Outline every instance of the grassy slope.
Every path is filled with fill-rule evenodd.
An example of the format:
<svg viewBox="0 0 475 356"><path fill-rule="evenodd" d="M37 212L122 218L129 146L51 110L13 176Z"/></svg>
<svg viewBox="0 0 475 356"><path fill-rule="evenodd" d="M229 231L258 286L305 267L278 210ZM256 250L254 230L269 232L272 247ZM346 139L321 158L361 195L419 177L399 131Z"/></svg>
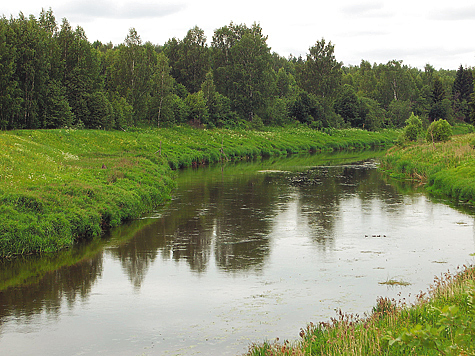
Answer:
<svg viewBox="0 0 475 356"><path fill-rule="evenodd" d="M425 183L428 191L462 201L468 201L475 205L475 151L471 145L472 140L475 138L475 134L467 134L465 135L455 136L449 141L445 143L411 145L406 147L393 147L383 159L381 167L393 175L405 178L418 179Z"/></svg>
<svg viewBox="0 0 475 356"><path fill-rule="evenodd" d="M392 143L398 134L393 131L374 133L358 130L335 131L332 135L304 128L272 129L264 131L196 130L186 127L178 127L171 129L139 130L134 132L115 132L80 130L27 130L0 133L0 214L2 221L0 228L0 256L7 256L58 250L69 246L79 239L99 236L104 229L137 217L169 199L174 186L174 173L171 169L218 161L222 159L236 159L287 154L305 151L326 151L379 146Z"/></svg>

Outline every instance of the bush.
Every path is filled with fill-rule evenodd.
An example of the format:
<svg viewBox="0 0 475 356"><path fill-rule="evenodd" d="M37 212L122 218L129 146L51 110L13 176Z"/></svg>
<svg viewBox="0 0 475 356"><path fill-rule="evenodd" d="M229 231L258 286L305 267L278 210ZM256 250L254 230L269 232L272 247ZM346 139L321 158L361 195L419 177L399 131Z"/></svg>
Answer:
<svg viewBox="0 0 475 356"><path fill-rule="evenodd" d="M452 128L450 124L444 119L440 119L440 120L432 122L429 127L427 131L426 140L430 142L445 142L449 140L452 133Z"/></svg>
<svg viewBox="0 0 475 356"><path fill-rule="evenodd" d="M410 117L406 120L406 125L404 129L404 136L407 140L412 141L416 141L418 137L422 132L423 128L422 126L422 122L419 118L418 116L414 115L414 113L412 113Z"/></svg>

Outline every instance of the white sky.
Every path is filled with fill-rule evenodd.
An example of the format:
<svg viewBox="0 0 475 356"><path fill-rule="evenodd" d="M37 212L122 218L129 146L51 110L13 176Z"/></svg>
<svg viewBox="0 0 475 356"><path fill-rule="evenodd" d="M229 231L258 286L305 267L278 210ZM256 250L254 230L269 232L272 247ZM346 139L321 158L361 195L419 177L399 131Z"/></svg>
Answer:
<svg viewBox="0 0 475 356"><path fill-rule="evenodd" d="M358 65L363 58L371 63L386 63L392 59L403 60L404 64L422 69L427 62L437 69L457 69L460 65L475 66L475 42L473 38L475 26L475 2L471 0L400 0L396 1L368 0L338 0L312 1L308 0L276 1L243 0L230 2L214 0L143 0L133 1L111 0L82 0L78 1L64 0L17 0L2 3L1 10L6 17L17 17L20 11L27 16L31 14L38 18L41 8L52 9L59 25L65 16L74 28L78 25L83 27L90 42L97 40L118 44L123 42L131 27L135 27L143 42L149 41L155 44L163 44L172 37L182 39L190 29L196 25L204 30L210 46L214 30L227 25L232 21L238 24L244 23L250 26L255 22L260 24L272 50L283 57L305 55L309 48L322 38L335 44L336 59L347 65Z"/></svg>

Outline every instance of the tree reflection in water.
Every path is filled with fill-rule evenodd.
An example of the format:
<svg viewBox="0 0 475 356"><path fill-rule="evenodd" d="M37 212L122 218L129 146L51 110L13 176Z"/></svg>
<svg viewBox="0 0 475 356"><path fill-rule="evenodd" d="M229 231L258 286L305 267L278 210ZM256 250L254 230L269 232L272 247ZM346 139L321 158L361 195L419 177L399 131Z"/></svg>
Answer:
<svg viewBox="0 0 475 356"><path fill-rule="evenodd" d="M333 246L340 215L341 200L357 198L364 209L366 203L376 199L399 210L402 199L395 188L381 179L381 174L375 170L374 164L360 164L318 167L299 172L279 171L248 175L232 175L224 178L217 175L209 174L207 179L193 179L193 171L189 172L191 179L180 184L176 199L164 209L163 215L128 242L108 250L119 259L135 287L140 287L149 266L159 253L163 259L185 260L193 272L204 273L210 263L215 263L221 270L230 272L262 269L272 246L268 238L277 215L288 207L289 201L296 200L299 215L307 217L306 222L316 245L323 250ZM366 209L373 209L370 202Z"/></svg>
<svg viewBox="0 0 475 356"><path fill-rule="evenodd" d="M150 341L168 343L169 350L198 345L210 332L215 334L215 344L235 345L233 337L260 339L267 337L267 330L305 324L308 318L346 298L352 303L355 294L359 303L373 303L380 290L379 280L401 267L419 269L432 277L433 266L427 255L426 240L422 239L407 252L400 244L409 235L407 229L418 229L421 224L411 211L410 199L414 199L416 210L428 200L420 195L411 196L412 186L390 184L368 163L330 166L326 163L315 168L315 157L297 164L293 161L248 163L180 172L176 196L170 203L149 217L126 224L112 231L108 239L94 241L79 248L41 257L28 257L3 262L0 272L0 329L3 343L16 350L15 338L18 333L12 324L33 328L46 343L57 337L62 327L70 327L90 338L97 337L96 346L104 347L105 354L113 354L112 348L130 347L128 354L138 354L135 343L126 340L135 334L143 345ZM395 237L384 241L363 238L377 231L366 231L367 225L381 229L391 225ZM430 246L436 252L446 249L443 237L434 240L430 230L420 230L417 235L429 234ZM421 214L426 224L431 218L432 205ZM400 264L401 258L418 261L416 266ZM110 327L121 336L101 334ZM69 339L64 331L66 349L76 340ZM44 324L43 316L53 319L54 323ZM85 332L78 320L89 326ZM178 339L177 334L181 331L187 337ZM454 259L461 254L456 251L451 255ZM438 206L434 216L444 210ZM426 265L421 268L422 254ZM209 344L202 344L203 349L208 350ZM465 225L457 224L458 232ZM455 228L446 222L444 227ZM274 319L268 321L268 312Z"/></svg>

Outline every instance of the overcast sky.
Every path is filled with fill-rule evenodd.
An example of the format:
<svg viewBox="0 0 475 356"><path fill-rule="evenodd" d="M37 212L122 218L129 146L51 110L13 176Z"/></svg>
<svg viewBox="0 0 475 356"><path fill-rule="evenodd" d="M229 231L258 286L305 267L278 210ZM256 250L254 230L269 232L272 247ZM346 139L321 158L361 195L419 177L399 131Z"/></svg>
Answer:
<svg viewBox="0 0 475 356"><path fill-rule="evenodd" d="M132 1L110 0L82 0L78 1L64 0L11 0L2 2L1 10L6 17L17 17L20 11L27 15L38 16L42 8L52 9L59 25L63 17L67 18L73 27L79 26L83 27L90 42L97 40L118 44L123 42L130 28L135 27L143 42L149 41L155 44L163 44L172 37L182 39L190 29L196 25L204 30L210 45L215 29L228 25L232 21L238 24L244 23L250 26L255 22L260 24L272 50L285 57L305 55L310 47L322 38L333 43L337 60L347 65L357 65L364 59L372 63L386 63L392 59L403 60L404 64L422 69L427 62L437 69L457 69L460 65L475 66L475 2L471 0L453 0L449 1L429 0L368 1L340 0L311 1L307 0L275 1L243 0L236 1L208 0L144 0Z"/></svg>

